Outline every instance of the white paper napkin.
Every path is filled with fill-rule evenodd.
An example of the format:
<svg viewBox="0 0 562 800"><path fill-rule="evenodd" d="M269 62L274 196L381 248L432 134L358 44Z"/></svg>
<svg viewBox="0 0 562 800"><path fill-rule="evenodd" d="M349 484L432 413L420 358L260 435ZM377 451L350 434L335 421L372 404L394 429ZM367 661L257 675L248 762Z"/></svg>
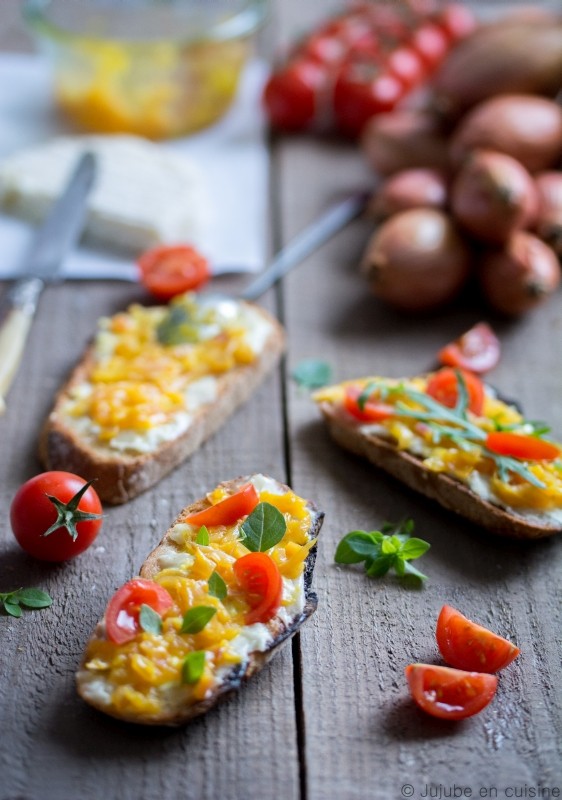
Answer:
<svg viewBox="0 0 562 800"><path fill-rule="evenodd" d="M187 156L197 163L206 180L211 207L205 240L196 243L216 267L235 265L250 273L258 271L265 266L268 159L265 137L265 125L259 101L267 71L265 63L254 61L245 70L236 100L227 115L213 127L189 137L164 143L160 145ZM56 136L72 133L56 113L52 100L49 64L39 55L1 54L0 59L0 158L25 147L38 144ZM132 261L114 254L80 247L68 256L63 267L63 276L69 278L108 277L134 280L136 270ZM20 267L33 232L31 225L0 213L0 279L14 277Z"/></svg>

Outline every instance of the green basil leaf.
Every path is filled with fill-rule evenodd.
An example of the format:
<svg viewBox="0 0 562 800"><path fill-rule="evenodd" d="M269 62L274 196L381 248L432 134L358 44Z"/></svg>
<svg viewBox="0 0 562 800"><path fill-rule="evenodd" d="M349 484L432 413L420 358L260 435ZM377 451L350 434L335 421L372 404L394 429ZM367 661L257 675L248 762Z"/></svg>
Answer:
<svg viewBox="0 0 562 800"><path fill-rule="evenodd" d="M381 544L381 553L384 555L392 555L397 553L401 546L400 540L395 540L394 537L385 536Z"/></svg>
<svg viewBox="0 0 562 800"><path fill-rule="evenodd" d="M182 679L184 683L191 684L197 683L203 674L206 660L206 655L205 651L194 651L189 653L184 660L182 668Z"/></svg>
<svg viewBox="0 0 562 800"><path fill-rule="evenodd" d="M399 551L399 556L405 560L416 559L423 555L430 547L430 543L418 538L410 538L404 543Z"/></svg>
<svg viewBox="0 0 562 800"><path fill-rule="evenodd" d="M181 306L170 306L165 316L156 329L156 335L157 341L161 344L171 346L186 343L194 343L199 341L199 327L185 308Z"/></svg>
<svg viewBox="0 0 562 800"><path fill-rule="evenodd" d="M406 562L401 556L397 556L395 560L394 567L396 573L399 577L403 577L405 573Z"/></svg>
<svg viewBox="0 0 562 800"><path fill-rule="evenodd" d="M20 606L16 603L11 602L8 600L3 600L3 606L7 614L14 617L19 618L22 614L22 610Z"/></svg>
<svg viewBox="0 0 562 800"><path fill-rule="evenodd" d="M201 632L206 626L210 620L216 613L217 608L210 606L195 606L186 612L183 618L182 626L179 633L195 634Z"/></svg>
<svg viewBox="0 0 562 800"><path fill-rule="evenodd" d="M348 564L358 563L369 558L374 558L380 553L380 546L379 541L382 541L382 533L379 540L376 536L377 532L369 532L359 530L348 533L340 542L337 547L335 555L335 563Z"/></svg>
<svg viewBox="0 0 562 800"><path fill-rule="evenodd" d="M381 555L374 559L367 567L366 574L370 577L381 577L387 573L394 563L396 558L395 554L388 554L386 555Z"/></svg>
<svg viewBox="0 0 562 800"><path fill-rule="evenodd" d="M196 543L201 545L208 546L209 544L209 532L206 526L204 525L200 527L195 540Z"/></svg>
<svg viewBox="0 0 562 800"><path fill-rule="evenodd" d="M211 575L208 582L208 590L210 595L215 597L222 601L227 595L227 586L225 582L216 570Z"/></svg>
<svg viewBox="0 0 562 800"><path fill-rule="evenodd" d="M295 367L292 373L293 380L301 387L311 389L316 389L326 385L330 382L332 374L331 366L327 362L316 359L306 359L299 362Z"/></svg>
<svg viewBox="0 0 562 800"><path fill-rule="evenodd" d="M422 581L428 580L427 576L420 571L415 568L409 561L404 561L404 573L406 576L410 575L415 577Z"/></svg>
<svg viewBox="0 0 562 800"><path fill-rule="evenodd" d="M38 609L45 608L51 606L53 601L48 593L36 588L27 588L23 589L20 589L13 593L12 594L10 599L29 608Z"/></svg>
<svg viewBox="0 0 562 800"><path fill-rule="evenodd" d="M241 542L250 550L254 552L261 552L266 551L281 541L286 531L286 523L284 517L276 507L266 502L260 502L241 526Z"/></svg>
<svg viewBox="0 0 562 800"><path fill-rule="evenodd" d="M146 632L154 634L160 634L162 630L162 620L159 614L147 604L141 604L139 615L139 623L141 628Z"/></svg>

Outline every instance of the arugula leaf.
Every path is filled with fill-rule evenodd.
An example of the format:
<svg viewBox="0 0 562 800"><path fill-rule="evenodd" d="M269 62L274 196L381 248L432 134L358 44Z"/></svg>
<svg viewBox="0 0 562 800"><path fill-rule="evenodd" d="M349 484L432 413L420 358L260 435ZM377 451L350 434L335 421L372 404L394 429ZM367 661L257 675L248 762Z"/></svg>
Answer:
<svg viewBox="0 0 562 800"><path fill-rule="evenodd" d="M182 625L179 633L196 634L202 631L206 626L212 617L216 614L217 610L214 606L194 606L187 611L183 618Z"/></svg>
<svg viewBox="0 0 562 800"><path fill-rule="evenodd" d="M293 370L292 375L293 380L301 387L311 389L316 389L326 385L331 381L332 373L332 368L327 362L317 359L304 359L299 362Z"/></svg>
<svg viewBox="0 0 562 800"><path fill-rule="evenodd" d="M426 576L411 566L409 562L423 555L430 547L429 543L419 538L411 537L414 527L413 521L409 519L398 524L386 522L381 526L381 530L369 532L358 530L350 532L340 540L335 553L335 562L341 564L354 564L364 561L367 576L373 578L381 577L389 572L392 567L398 576L415 575L418 579L425 580Z"/></svg>
<svg viewBox="0 0 562 800"><path fill-rule="evenodd" d="M205 651L193 651L188 654L184 660L182 668L182 679L184 683L191 684L197 683L200 679L204 670L206 659L206 655Z"/></svg>
<svg viewBox="0 0 562 800"><path fill-rule="evenodd" d="M455 370L455 373L457 381L457 386L458 398L454 409L456 414L464 420L467 420L467 412L469 404L469 396L465 379L460 370Z"/></svg>
<svg viewBox="0 0 562 800"><path fill-rule="evenodd" d="M209 532L206 526L204 525L200 527L195 540L196 543L201 545L208 546L209 544Z"/></svg>
<svg viewBox="0 0 562 800"><path fill-rule="evenodd" d="M286 531L286 522L281 512L274 506L266 502L260 502L246 519L241 528L241 542L250 550L254 552L266 551L281 541Z"/></svg>
<svg viewBox="0 0 562 800"><path fill-rule="evenodd" d="M141 628L146 632L154 634L160 634L162 630L162 620L159 614L147 604L141 604L139 614L139 623Z"/></svg>
<svg viewBox="0 0 562 800"><path fill-rule="evenodd" d="M215 597L222 601L227 595L227 586L225 582L215 569L208 581L208 591L210 595Z"/></svg>

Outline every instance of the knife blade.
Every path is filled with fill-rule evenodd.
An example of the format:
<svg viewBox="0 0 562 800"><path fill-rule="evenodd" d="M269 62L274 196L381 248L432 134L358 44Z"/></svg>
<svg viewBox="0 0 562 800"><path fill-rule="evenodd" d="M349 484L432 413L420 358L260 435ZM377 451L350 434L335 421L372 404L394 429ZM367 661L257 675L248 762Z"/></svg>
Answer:
<svg viewBox="0 0 562 800"><path fill-rule="evenodd" d="M86 213L86 202L95 179L97 166L95 156L87 152L80 157L64 189L35 235L23 263L19 278L8 291L5 300L5 315L0 327L0 414L5 410L5 396L16 374L41 293L46 284L60 280L61 267L66 255L77 241L85 223Z"/></svg>

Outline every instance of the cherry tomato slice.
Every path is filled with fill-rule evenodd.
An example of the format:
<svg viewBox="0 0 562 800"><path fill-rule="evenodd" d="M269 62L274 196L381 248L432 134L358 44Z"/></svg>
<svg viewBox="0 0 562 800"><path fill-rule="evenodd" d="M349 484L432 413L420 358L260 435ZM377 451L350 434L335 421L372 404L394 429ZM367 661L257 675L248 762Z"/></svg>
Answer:
<svg viewBox="0 0 562 800"><path fill-rule="evenodd" d="M270 122L273 127L287 131L299 131L311 128L315 123L323 105L322 99L328 83L328 72L324 64L311 59L296 58L282 69L272 74L264 88L263 101Z"/></svg>
<svg viewBox="0 0 562 800"><path fill-rule="evenodd" d="M498 454L512 457L524 460L555 460L560 454L559 448L549 442L545 441L533 436L504 431L502 431L488 433L486 440L486 447L493 452Z"/></svg>
<svg viewBox="0 0 562 800"><path fill-rule="evenodd" d="M464 670L494 673L504 668L514 660L520 652L518 648L506 639L471 621L454 608L446 605L441 610L437 623L436 636L439 649L445 661L453 667Z"/></svg>
<svg viewBox="0 0 562 800"><path fill-rule="evenodd" d="M446 407L454 408L458 400L458 388L457 371L449 368L443 368L430 377L425 392ZM484 399L484 388L482 382L473 374L464 370L458 370L464 379L469 398L468 409L478 416L482 413Z"/></svg>
<svg viewBox="0 0 562 800"><path fill-rule="evenodd" d="M188 245L167 245L154 248L144 253L138 260L141 281L147 290L157 299L164 302L179 294L202 287L209 279L211 274L207 260L194 248Z"/></svg>
<svg viewBox="0 0 562 800"><path fill-rule="evenodd" d="M259 502L259 495L253 484L247 484L234 494L211 506L186 518L186 522L192 525L206 526L233 525L242 517L250 514Z"/></svg>
<svg viewBox="0 0 562 800"><path fill-rule="evenodd" d="M368 399L361 410L358 404L358 400L363 391L360 387L348 386L344 398L344 406L347 411L358 420L369 422L376 422L385 420L395 415L395 409L390 405L379 401Z"/></svg>
<svg viewBox="0 0 562 800"><path fill-rule="evenodd" d="M444 365L462 368L480 374L486 373L495 367L499 361L501 352L500 342L490 326L482 321L471 328L455 341L448 344L438 352L438 360Z"/></svg>
<svg viewBox="0 0 562 800"><path fill-rule="evenodd" d="M165 589L153 581L142 579L133 579L120 588L110 600L105 613L105 620L107 637L116 644L121 644L133 640L140 630L139 613L141 605L145 604L149 606L160 615L173 606L173 599Z"/></svg>
<svg viewBox="0 0 562 800"><path fill-rule="evenodd" d="M251 607L251 611L247 613L245 621L248 626L257 622L266 623L277 613L281 603L282 593L282 578L277 566L271 557L265 552L252 552L236 560L233 569L240 586L247 595L247 599Z"/></svg>
<svg viewBox="0 0 562 800"><path fill-rule="evenodd" d="M477 714L490 703L495 694L497 686L497 677L486 673L470 672L439 666L423 664L411 664L406 667L405 671L412 697L419 707L432 716L450 720L460 720Z"/></svg>

